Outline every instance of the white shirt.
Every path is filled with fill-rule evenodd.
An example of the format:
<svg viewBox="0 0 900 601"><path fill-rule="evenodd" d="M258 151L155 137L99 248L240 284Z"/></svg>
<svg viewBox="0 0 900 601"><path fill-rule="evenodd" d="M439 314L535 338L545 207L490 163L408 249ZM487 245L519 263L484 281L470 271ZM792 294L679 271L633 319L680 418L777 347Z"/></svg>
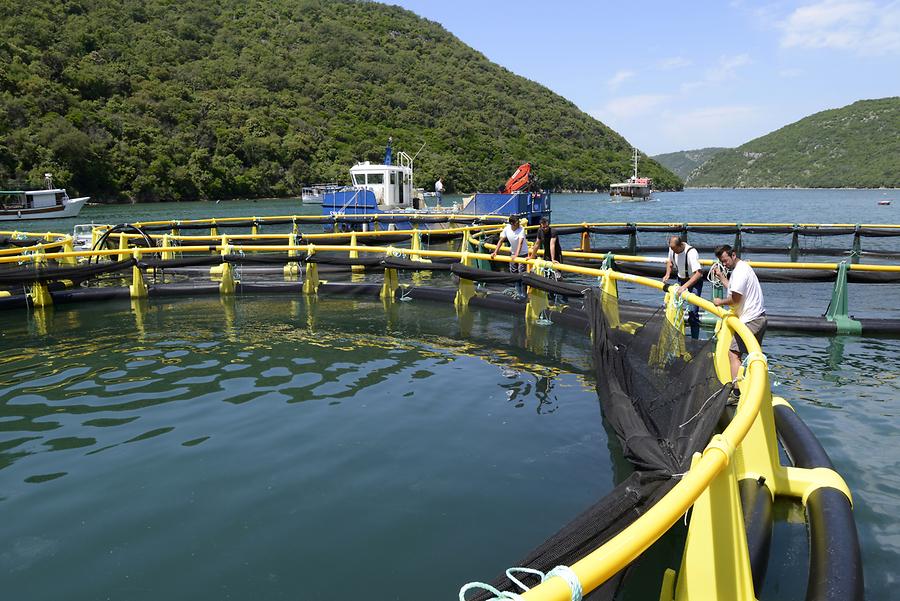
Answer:
<svg viewBox="0 0 900 601"><path fill-rule="evenodd" d="M528 252L528 246L526 240L525 241L526 233L525 228L520 226L514 230L511 225L507 224L500 235L501 239L506 238L510 245L510 254L514 253L519 242L521 239L521 248L519 254L516 256L525 256Z"/></svg>
<svg viewBox="0 0 900 601"><path fill-rule="evenodd" d="M444 187L441 181L439 179L435 184L434 186L435 192L440 193L443 191Z"/></svg>
<svg viewBox="0 0 900 601"><path fill-rule="evenodd" d="M697 271L701 269L698 251L693 247L685 243L685 249L680 253L675 253L671 248L669 249L668 260L675 266L676 274L679 278L687 278ZM686 262L688 269L686 269Z"/></svg>
<svg viewBox="0 0 900 601"><path fill-rule="evenodd" d="M739 260L736 264L729 279L729 294L737 292L742 295L741 303L733 307L735 313L739 318L741 322L746 323L761 316L765 313L762 290L758 279L752 268L744 260Z"/></svg>

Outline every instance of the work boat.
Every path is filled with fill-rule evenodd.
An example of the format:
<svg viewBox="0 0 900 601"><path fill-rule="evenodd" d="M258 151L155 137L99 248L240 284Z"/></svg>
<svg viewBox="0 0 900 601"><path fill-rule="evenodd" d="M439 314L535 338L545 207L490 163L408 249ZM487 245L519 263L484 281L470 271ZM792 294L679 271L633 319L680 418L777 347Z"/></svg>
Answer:
<svg viewBox="0 0 900 601"><path fill-rule="evenodd" d="M639 178L637 174L639 155L638 151L635 147L633 150L633 175L625 182L612 184L610 187L610 196L614 198L621 198L642 200L646 200L650 198L652 190L652 180L649 178Z"/></svg>
<svg viewBox="0 0 900 601"><path fill-rule="evenodd" d="M46 173L45 178L47 189L28 191L0 191L0 221L12 221L74 217L79 213L89 197L70 199L65 189L54 188L51 175Z"/></svg>
<svg viewBox="0 0 900 601"><path fill-rule="evenodd" d="M485 217L500 220L511 215L517 215L527 220L529 225L536 225L542 216L550 216L550 194L542 191L532 191L535 186L529 162L521 165L499 193L477 193L449 206L426 206L422 191L414 187L413 157L402 151L397 154L398 164L393 164L391 145L389 141L383 164L376 164L368 161L355 164L350 170L352 185L339 190L326 192L323 201L323 215L334 217L360 216L359 229L412 229L414 223L421 229L444 229L454 222L458 223L465 218Z"/></svg>

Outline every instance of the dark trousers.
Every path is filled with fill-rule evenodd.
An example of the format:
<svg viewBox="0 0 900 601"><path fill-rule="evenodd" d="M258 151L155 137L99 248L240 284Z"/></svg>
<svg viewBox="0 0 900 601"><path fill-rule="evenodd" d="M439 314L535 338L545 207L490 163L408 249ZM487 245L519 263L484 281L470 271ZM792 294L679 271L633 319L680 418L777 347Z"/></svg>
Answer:
<svg viewBox="0 0 900 601"><path fill-rule="evenodd" d="M700 324L699 307L695 305L691 305L687 312L687 320L690 327L690 334L692 338L699 339ZM702 296L703 278L701 277L693 285L688 288L688 291L698 296ZM678 277L679 285L682 285L687 282L689 278L682 278Z"/></svg>

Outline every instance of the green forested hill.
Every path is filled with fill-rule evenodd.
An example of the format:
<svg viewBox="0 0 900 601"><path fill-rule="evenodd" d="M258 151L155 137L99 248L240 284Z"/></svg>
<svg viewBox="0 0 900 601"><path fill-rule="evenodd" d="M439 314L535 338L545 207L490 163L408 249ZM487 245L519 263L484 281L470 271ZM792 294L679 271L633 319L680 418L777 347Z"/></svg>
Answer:
<svg viewBox="0 0 900 601"><path fill-rule="evenodd" d="M601 188L630 174L630 145L620 136L556 94L493 63L437 25L403 9L368 2L307 0L30 0L25 2L0 1L0 183L16 179L37 183L48 170L73 192L106 199L141 201L298 194L302 183L347 180L348 167L357 160L380 159L389 134L396 149L413 153L427 143L416 163L417 184L429 186L441 174L450 190L496 189L520 162L532 161L542 183L548 188ZM639 168L661 189L681 186L679 178L646 157Z"/></svg>
<svg viewBox="0 0 900 601"><path fill-rule="evenodd" d="M700 149L680 151L656 155L651 158L673 172L687 182L692 172L711 158L726 148L718 147L709 147Z"/></svg>
<svg viewBox="0 0 900 601"><path fill-rule="evenodd" d="M900 187L900 96L876 100L863 100L842 108L820 112L736 148L719 153L690 176L689 186L757 187Z"/></svg>

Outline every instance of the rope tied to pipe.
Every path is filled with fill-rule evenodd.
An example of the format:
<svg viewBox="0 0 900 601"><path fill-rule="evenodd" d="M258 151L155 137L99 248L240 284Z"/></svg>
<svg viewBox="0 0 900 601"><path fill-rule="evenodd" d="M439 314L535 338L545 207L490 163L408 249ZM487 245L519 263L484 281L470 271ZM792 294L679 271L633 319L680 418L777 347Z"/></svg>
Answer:
<svg viewBox="0 0 900 601"><path fill-rule="evenodd" d="M514 567L506 570L506 577L524 592L531 589L512 574L517 573L530 574L539 578L540 583L545 582L551 578L556 577L562 578L570 589L571 601L583 601L583 591L582 586L577 576L569 566L560 565L555 567L545 574L539 570L521 567ZM479 589L485 590L496 596L488 601L502 601L508 599L521 601L522 597L517 593L505 591L502 592L487 583L474 582L465 585L460 589L459 601L466 601L465 597L466 591Z"/></svg>

